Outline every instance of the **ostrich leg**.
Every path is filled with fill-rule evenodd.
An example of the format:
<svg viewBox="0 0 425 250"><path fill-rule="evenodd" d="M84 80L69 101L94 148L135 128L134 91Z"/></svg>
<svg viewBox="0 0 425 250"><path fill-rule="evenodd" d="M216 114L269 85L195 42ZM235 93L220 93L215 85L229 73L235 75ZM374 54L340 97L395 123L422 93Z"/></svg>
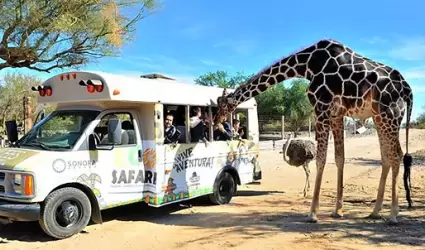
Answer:
<svg viewBox="0 0 425 250"><path fill-rule="evenodd" d="M303 168L305 172L306 176L306 180L303 192L303 197L306 197L308 192L309 192L310 188L310 174L309 163L304 163L303 166Z"/></svg>

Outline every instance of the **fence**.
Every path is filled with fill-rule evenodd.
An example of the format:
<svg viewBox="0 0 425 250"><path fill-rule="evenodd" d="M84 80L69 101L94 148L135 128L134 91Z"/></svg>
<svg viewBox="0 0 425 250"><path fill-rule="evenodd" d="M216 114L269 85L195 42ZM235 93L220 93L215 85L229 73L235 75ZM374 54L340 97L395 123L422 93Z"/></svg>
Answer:
<svg viewBox="0 0 425 250"><path fill-rule="evenodd" d="M285 122L285 117L280 115L266 114L267 115L261 114L263 115L259 115L258 119L260 138L261 141L274 140L280 140L288 138L290 132L289 128ZM344 120L345 124L344 129L345 130L344 135L345 138L363 137L366 136L376 135L376 130L371 123L364 123L360 121L350 118L346 117ZM314 120L310 120L306 125L299 127L297 133L297 137L304 138L315 138L314 124ZM332 141L332 132L329 137Z"/></svg>

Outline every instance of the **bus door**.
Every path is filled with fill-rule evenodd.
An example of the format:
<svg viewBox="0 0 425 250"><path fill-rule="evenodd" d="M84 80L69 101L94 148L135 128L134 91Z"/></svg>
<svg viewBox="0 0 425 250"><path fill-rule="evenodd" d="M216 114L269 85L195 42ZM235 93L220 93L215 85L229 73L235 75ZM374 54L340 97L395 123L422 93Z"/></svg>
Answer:
<svg viewBox="0 0 425 250"><path fill-rule="evenodd" d="M104 198L106 203L113 204L142 198L144 189L145 175L144 167L142 159L142 155L141 140L136 116L134 112L126 111L115 111L109 110L100 114L100 121L94 129L95 138L97 146L95 151L90 151L95 154L97 159L96 166L96 172L100 174L97 180L106 192L106 194L101 194ZM112 118L119 118L121 125L121 143L113 145L109 142L108 135L108 121Z"/></svg>

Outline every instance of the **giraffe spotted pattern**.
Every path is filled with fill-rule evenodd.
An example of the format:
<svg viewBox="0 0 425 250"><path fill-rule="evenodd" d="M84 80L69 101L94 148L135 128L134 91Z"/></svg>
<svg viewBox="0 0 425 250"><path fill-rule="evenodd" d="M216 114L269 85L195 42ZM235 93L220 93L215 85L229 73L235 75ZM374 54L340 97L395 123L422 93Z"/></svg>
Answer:
<svg viewBox="0 0 425 250"><path fill-rule="evenodd" d="M408 152L408 134L413 102L413 96L411 88L399 71L383 64L362 56L343 44L333 40L325 39L280 60L256 74L232 93L228 94L225 88L222 96L217 99L219 109L215 119L215 123L222 122L229 112L233 112L239 104L263 92L278 83L291 78L304 78L310 81L307 91L307 97L314 110L317 147L317 155L316 162L317 172L312 202L309 217L309 222L318 222L317 215L322 178L326 161L329 133L333 132L335 151L335 162L337 166L337 200L333 217L343 217L343 174L345 157L344 150L344 128L343 117L347 116L363 120L372 117L378 134L380 144L382 163L382 171L375 206L369 218L380 218L379 213L382 207L386 181L389 171L392 170L392 195L390 223L396 224L399 211L397 184L400 162L403 157L405 170L404 181L406 192L406 198L410 208L412 203L410 196L410 169L412 158ZM404 159L399 139L399 133L403 116L407 111L406 128L406 152Z"/></svg>

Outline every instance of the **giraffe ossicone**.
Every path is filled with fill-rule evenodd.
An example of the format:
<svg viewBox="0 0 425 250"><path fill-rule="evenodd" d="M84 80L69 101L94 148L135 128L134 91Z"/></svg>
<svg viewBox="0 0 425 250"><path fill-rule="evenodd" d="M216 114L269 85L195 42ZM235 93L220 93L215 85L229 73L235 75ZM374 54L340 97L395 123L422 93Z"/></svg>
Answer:
<svg viewBox="0 0 425 250"><path fill-rule="evenodd" d="M331 39L323 39L276 62L262 70L232 92L217 99L218 112L215 118L215 122L220 122L241 103L260 94L278 83L291 78L304 78L311 81L306 91L309 102L313 107L315 119L315 133L317 144L316 166L317 170L314 190L309 217L309 221L316 222L319 203L319 199L323 173L326 162L329 135L332 131L335 149L335 162L337 166L337 199L334 213L334 217L343 217L343 175L345 157L344 146L344 116L356 118L364 120L371 117L374 121L379 139L381 153L382 169L375 206L370 217L377 218L381 210L388 173L392 170L392 191L391 212L389 222L396 223L399 210L397 184L400 162L403 157L404 169L404 183L408 205L412 205L410 194L410 168L412 164L412 158L408 151L408 143L410 120L412 111L413 97L412 89L399 71L388 66L358 54L346 45ZM404 158L399 139L399 134L403 117L406 112L406 150Z"/></svg>

